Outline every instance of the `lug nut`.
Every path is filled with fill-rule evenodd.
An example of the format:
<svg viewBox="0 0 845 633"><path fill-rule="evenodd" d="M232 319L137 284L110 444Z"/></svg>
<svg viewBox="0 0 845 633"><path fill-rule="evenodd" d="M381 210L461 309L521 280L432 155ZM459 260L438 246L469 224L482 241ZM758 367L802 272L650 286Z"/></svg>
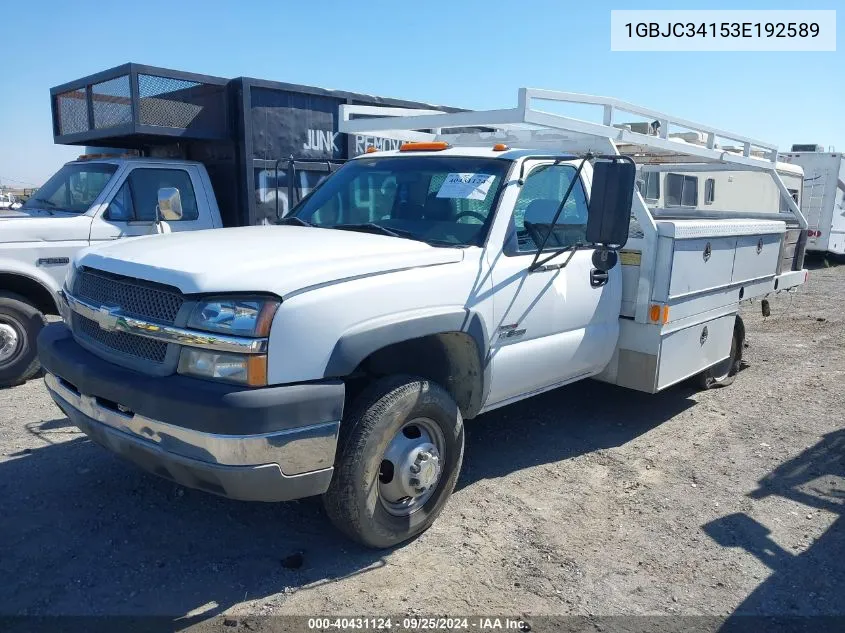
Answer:
<svg viewBox="0 0 845 633"><path fill-rule="evenodd" d="M421 451L418 455L418 459L421 460L427 460L431 458L432 457L430 453L426 451Z"/></svg>
<svg viewBox="0 0 845 633"><path fill-rule="evenodd" d="M412 486L418 486L420 483L419 479L415 477L413 477L409 479L409 484Z"/></svg>
<svg viewBox="0 0 845 633"><path fill-rule="evenodd" d="M415 474L420 472L420 466L416 464L414 464L410 466L410 471Z"/></svg>
<svg viewBox="0 0 845 633"><path fill-rule="evenodd" d="M425 492L427 488L423 487L419 487L415 489L415 490L417 494L421 494Z"/></svg>

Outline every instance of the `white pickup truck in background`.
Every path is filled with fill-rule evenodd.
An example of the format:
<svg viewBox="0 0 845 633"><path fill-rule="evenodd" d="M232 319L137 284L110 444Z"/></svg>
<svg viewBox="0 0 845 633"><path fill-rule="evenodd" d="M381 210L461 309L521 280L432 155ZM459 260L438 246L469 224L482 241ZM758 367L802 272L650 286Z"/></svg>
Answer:
<svg viewBox="0 0 845 633"><path fill-rule="evenodd" d="M788 249L786 215L800 232L807 224L778 171L775 146L610 99L523 89L514 109L449 114L367 106L341 106L343 132L413 140L396 151L373 151L348 161L275 226L248 227L141 238L94 247L75 257L63 289L63 322L46 326L37 340L47 388L59 407L92 439L150 471L184 485L241 500L276 501L322 494L331 520L350 537L373 547L388 547L421 533L437 518L456 484L464 454L464 419L588 377L651 393L695 377L703 388L730 384L739 369L745 335L739 303L798 287L806 281L801 244ZM637 167L657 155L688 157L683 174L748 169L770 175L788 211L767 216L674 217L646 205L635 184ZM604 123L588 123L533 108L543 99L601 106ZM612 127L616 110L664 121L662 137ZM676 142L666 134L673 124L701 131L708 139L702 146ZM165 190L159 207L171 217L180 216L178 198ZM715 136L739 142L743 153L720 151Z"/></svg>
<svg viewBox="0 0 845 633"><path fill-rule="evenodd" d="M202 164L188 161L110 157L91 159L82 158L64 165L16 213L0 215L0 386L14 384L32 377L38 370L35 339L44 321L44 315L59 314L58 296L72 257L82 248L125 237L222 227L220 214L207 172ZM180 193L183 214L178 221L169 221L157 215L159 190L175 187Z"/></svg>
<svg viewBox="0 0 845 633"><path fill-rule="evenodd" d="M23 205L13 194L4 192L0 192L0 211L5 210L14 210L19 208Z"/></svg>

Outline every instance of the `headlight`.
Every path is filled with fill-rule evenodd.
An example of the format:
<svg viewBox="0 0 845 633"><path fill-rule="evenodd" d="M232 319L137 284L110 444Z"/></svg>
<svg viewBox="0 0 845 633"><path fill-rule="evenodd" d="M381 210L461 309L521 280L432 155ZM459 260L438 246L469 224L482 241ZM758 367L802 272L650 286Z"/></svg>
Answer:
<svg viewBox="0 0 845 633"><path fill-rule="evenodd" d="M274 299L222 297L202 300L195 307L188 321L188 327L206 331L216 332L236 336L263 337L268 335L275 312L279 305L279 301Z"/></svg>
<svg viewBox="0 0 845 633"><path fill-rule="evenodd" d="M259 355L253 355L217 352L185 347L181 352L178 368L179 373L196 377L253 386L267 386L267 356L263 354Z"/></svg>

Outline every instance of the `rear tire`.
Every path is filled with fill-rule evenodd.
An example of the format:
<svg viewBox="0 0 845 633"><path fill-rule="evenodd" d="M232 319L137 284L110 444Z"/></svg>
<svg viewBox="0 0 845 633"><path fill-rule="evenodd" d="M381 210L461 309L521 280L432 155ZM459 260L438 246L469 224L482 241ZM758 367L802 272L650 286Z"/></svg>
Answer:
<svg viewBox="0 0 845 633"><path fill-rule="evenodd" d="M463 421L458 407L447 391L435 383L422 378L407 376L394 376L379 380L363 391L353 404L341 427L334 477L323 499L326 512L336 527L352 539L373 548L387 548L417 536L429 527L441 512L454 488L461 468L464 445Z"/></svg>
<svg viewBox="0 0 845 633"><path fill-rule="evenodd" d="M730 355L725 361L713 366L698 374L697 379L700 388L704 390L727 386L733 383L737 374L740 370L745 339L745 329L741 318L737 316L731 343Z"/></svg>
<svg viewBox="0 0 845 633"><path fill-rule="evenodd" d="M37 354L36 339L44 325L44 318L40 311L23 297L9 293L0 294L0 387L8 387L20 384L33 377L38 373L40 366Z"/></svg>

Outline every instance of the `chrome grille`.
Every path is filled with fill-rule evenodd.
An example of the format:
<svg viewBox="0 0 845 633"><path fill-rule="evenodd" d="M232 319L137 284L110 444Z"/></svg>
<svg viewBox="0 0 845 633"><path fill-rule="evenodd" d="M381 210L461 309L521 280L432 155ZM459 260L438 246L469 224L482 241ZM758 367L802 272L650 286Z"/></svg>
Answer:
<svg viewBox="0 0 845 633"><path fill-rule="evenodd" d="M119 307L124 314L168 324L173 324L184 300L179 292L166 286L143 285L131 280L83 268L79 273L75 285L74 293L80 298L94 304Z"/></svg>
<svg viewBox="0 0 845 633"><path fill-rule="evenodd" d="M101 329L97 323L79 314L73 314L73 329L95 342L117 352L156 363L164 363L168 344L146 338L117 331L109 331Z"/></svg>
<svg viewBox="0 0 845 633"><path fill-rule="evenodd" d="M164 325L174 325L185 299L177 288L121 276L90 268L81 268L77 273L71 293L80 300L94 307L118 308L121 314ZM70 322L73 333L80 341L94 347L95 354L98 348L110 355L113 361L138 370L161 374L175 370L175 357L167 353L173 345L120 331L111 331L104 329L94 320L75 312Z"/></svg>

